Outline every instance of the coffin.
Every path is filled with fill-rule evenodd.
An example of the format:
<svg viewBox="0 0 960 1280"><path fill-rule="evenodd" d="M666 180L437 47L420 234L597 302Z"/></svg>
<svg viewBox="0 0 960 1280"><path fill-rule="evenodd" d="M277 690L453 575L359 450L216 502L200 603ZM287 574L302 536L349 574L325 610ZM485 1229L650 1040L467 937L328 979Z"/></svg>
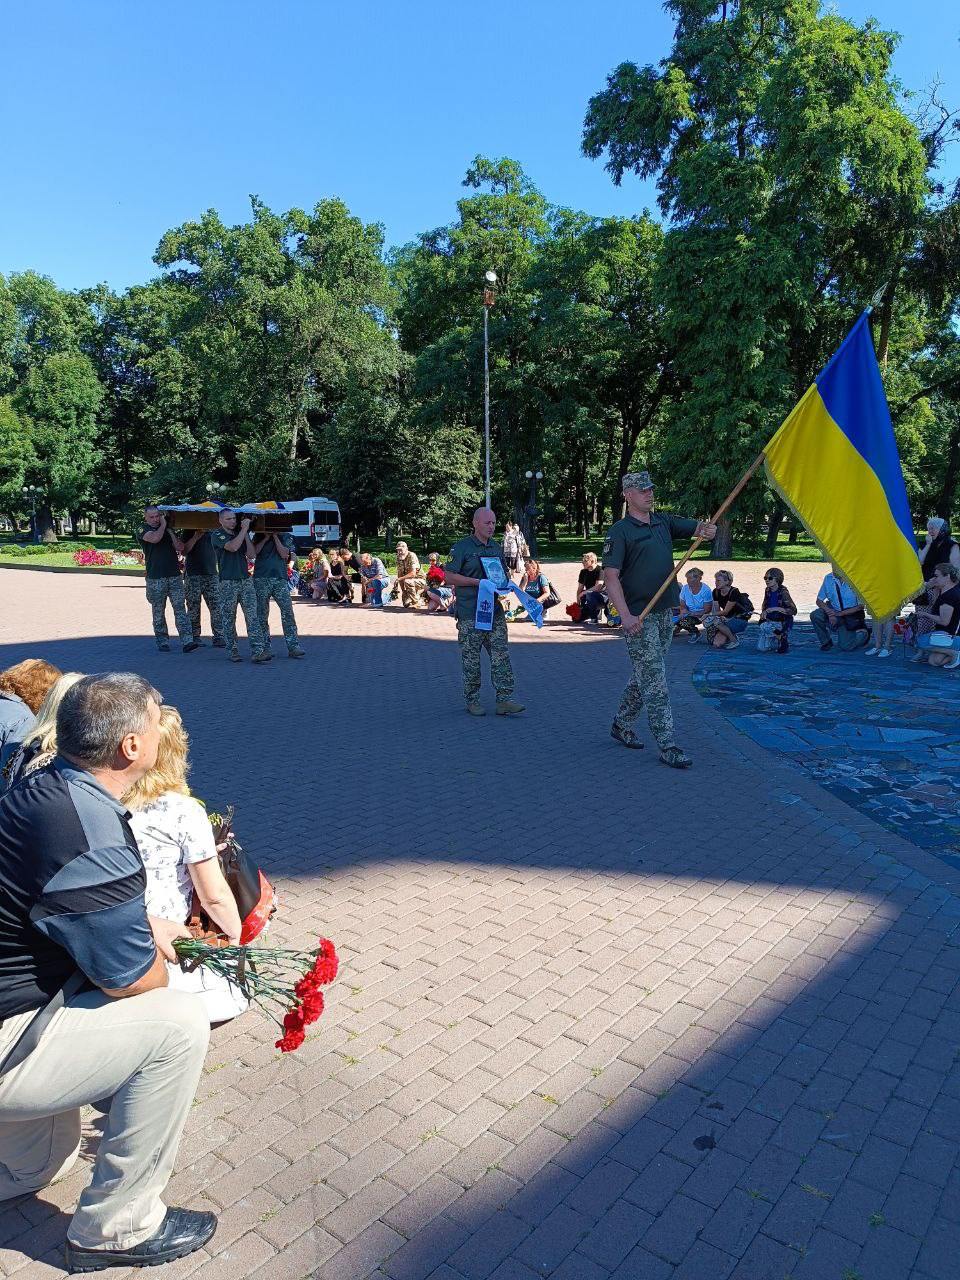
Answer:
<svg viewBox="0 0 960 1280"><path fill-rule="evenodd" d="M231 508L237 512L238 520L246 516L251 516L250 530L256 532L289 532L294 526L310 524L309 510L289 507L276 503L254 503ZM219 513L223 508L219 503L173 505L160 504L158 509L167 515L168 527L181 530L212 529L219 527Z"/></svg>

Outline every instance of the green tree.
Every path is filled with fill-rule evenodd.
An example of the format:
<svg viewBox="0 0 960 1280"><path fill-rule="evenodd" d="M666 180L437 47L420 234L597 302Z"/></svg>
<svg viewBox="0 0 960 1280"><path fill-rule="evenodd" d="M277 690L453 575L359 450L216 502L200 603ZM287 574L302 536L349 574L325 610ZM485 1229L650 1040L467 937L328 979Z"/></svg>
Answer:
<svg viewBox="0 0 960 1280"><path fill-rule="evenodd" d="M588 107L583 146L589 156L607 155L607 166L618 182L627 171L657 177L661 209L670 219L658 281L665 310L665 332L682 392L672 406L663 445L668 495L700 513L715 507L819 369L854 317L892 271L924 212L927 159L917 127L900 108L890 66L895 39L869 22L859 27L833 14L820 14L818 0L668 0L677 25L671 54L657 67L623 63ZM758 485L740 510L748 516L769 502ZM729 526L716 544L717 555L730 552Z"/></svg>
<svg viewBox="0 0 960 1280"><path fill-rule="evenodd" d="M29 421L34 460L28 471L28 479L44 491L44 500L36 515L43 541L56 541L53 520L54 511L67 509L76 518L82 514L99 457L96 446L102 390L90 361L82 354L56 353L30 368L14 399L15 411Z"/></svg>
<svg viewBox="0 0 960 1280"><path fill-rule="evenodd" d="M22 488L26 481L28 471L34 459L28 423L17 413L9 396L2 396L0 400L0 509L12 519L23 509Z"/></svg>

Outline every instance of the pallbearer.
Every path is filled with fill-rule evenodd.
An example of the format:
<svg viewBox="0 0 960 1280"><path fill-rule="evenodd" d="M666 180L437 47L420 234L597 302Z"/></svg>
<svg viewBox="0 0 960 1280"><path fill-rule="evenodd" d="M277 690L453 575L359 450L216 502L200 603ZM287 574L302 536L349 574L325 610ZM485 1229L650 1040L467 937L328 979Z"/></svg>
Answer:
<svg viewBox="0 0 960 1280"><path fill-rule="evenodd" d="M140 540L145 559L146 597L151 606L153 627L158 650L166 653L170 648L165 609L167 601L171 603L184 654L196 650L199 646L192 638L190 624L185 605L184 591L179 562L182 544L167 524L165 514L152 504L145 508Z"/></svg>
<svg viewBox="0 0 960 1280"><path fill-rule="evenodd" d="M633 669L611 729L611 737L628 748L639 749L644 745L632 728L645 704L650 728L659 749L659 761L680 770L691 766L693 760L675 743L673 721L664 662L672 634L672 608L680 600L675 578L642 622L639 616L674 570L673 539L694 537L712 541L717 526L692 519L657 514L654 510L654 486L648 471L626 474L621 482L628 514L610 528L603 546L603 576L607 594L622 618L622 632Z"/></svg>
<svg viewBox="0 0 960 1280"><path fill-rule="evenodd" d="M201 600L205 601L209 612L214 647L225 647L219 595L219 580L216 551L211 538L211 533L203 530L185 531L182 536L185 561L184 584L186 606L191 625L193 642L200 643L202 630L201 617Z"/></svg>
<svg viewBox="0 0 960 1280"><path fill-rule="evenodd" d="M219 528L211 534L211 541L218 557L219 597L223 634L229 660L241 662L236 631L236 616L238 604L242 608L254 663L268 662L271 658L265 651L265 643L259 620L254 585L249 573L248 560L252 560L253 554L249 530L251 518L245 515L239 523L235 511L226 507L219 515Z"/></svg>
<svg viewBox="0 0 960 1280"><path fill-rule="evenodd" d="M255 561L253 581L257 604L258 620L264 646L261 660L270 661L269 607L271 599L277 603L280 613L284 637L290 658L302 658L306 656L300 645L288 581L287 565L294 548L293 536L288 533L266 533L253 538L252 553Z"/></svg>

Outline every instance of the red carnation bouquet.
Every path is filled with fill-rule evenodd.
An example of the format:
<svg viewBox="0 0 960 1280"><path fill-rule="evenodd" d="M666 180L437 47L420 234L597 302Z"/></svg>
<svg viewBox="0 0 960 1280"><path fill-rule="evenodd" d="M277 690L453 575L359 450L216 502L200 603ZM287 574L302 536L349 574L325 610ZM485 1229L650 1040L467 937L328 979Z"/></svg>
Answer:
<svg viewBox="0 0 960 1280"><path fill-rule="evenodd" d="M242 992L252 1004L256 1004L271 1016L284 1033L274 1046L284 1052L296 1050L305 1041L306 1027L316 1022L324 1011L324 995L321 988L331 983L337 975L339 962L334 943L321 937L315 950L305 951L258 946L236 945L218 946L210 942L192 938L175 940L173 945L184 969L190 971L200 965L225 978Z"/></svg>

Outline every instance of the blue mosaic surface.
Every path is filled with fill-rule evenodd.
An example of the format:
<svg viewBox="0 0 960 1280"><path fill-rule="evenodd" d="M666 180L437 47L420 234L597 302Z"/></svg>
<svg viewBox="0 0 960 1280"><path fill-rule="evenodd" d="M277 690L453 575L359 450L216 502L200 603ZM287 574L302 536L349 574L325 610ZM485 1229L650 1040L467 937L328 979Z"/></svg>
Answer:
<svg viewBox="0 0 960 1280"><path fill-rule="evenodd" d="M909 663L899 645L889 659L866 658L863 653L820 652L811 628L794 628L789 655L756 653L752 629L737 651L706 651L693 676L695 686L728 720L762 746L789 759L835 795L908 840L960 869L960 674Z"/></svg>

